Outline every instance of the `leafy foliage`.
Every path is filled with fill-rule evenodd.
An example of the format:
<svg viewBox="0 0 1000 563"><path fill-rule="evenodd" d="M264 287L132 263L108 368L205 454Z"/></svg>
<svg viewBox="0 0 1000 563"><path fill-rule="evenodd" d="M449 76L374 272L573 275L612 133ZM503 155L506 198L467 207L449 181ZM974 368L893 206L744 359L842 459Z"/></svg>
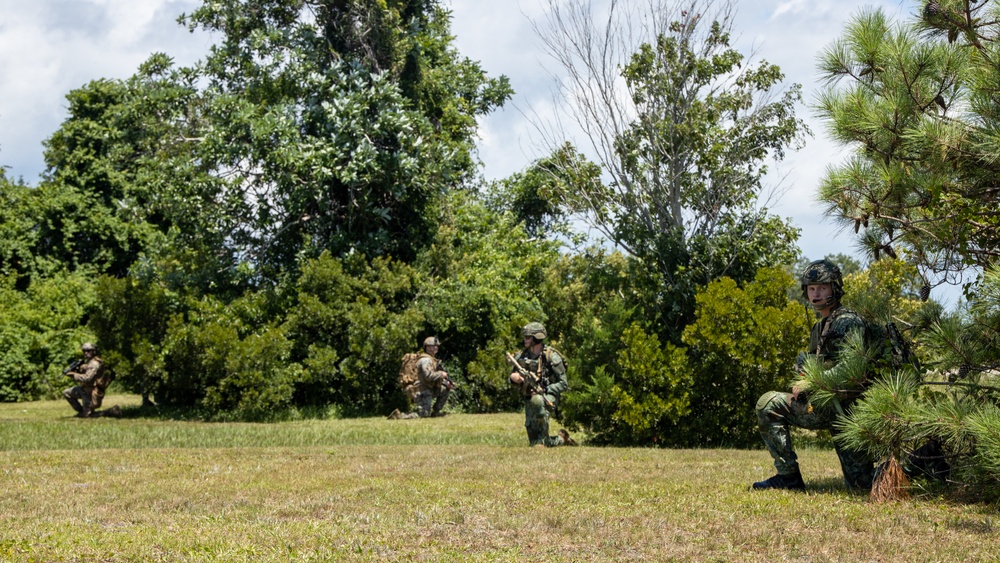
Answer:
<svg viewBox="0 0 1000 563"><path fill-rule="evenodd" d="M898 255L903 248L931 283L957 282L967 266L986 266L997 259L998 208L996 195L998 106L994 86L1000 73L1000 5L970 0L932 0L915 19L893 24L881 10L865 9L850 22L841 38L824 51L819 68L829 83L817 106L836 139L855 148L849 161L828 171L819 195L829 208L827 213L859 234L859 243L875 258Z"/></svg>
<svg viewBox="0 0 1000 563"><path fill-rule="evenodd" d="M726 277L711 284L698 294L696 320L683 333L684 348L662 343L633 320L635 312L618 299L604 305L598 314L588 311L578 317L574 340L578 355L591 359L581 375L582 385L566 396L564 423L588 429L598 443L653 444L673 446L746 445L758 443L751 406L763 392L787 381L796 352L804 348L809 322L800 305L786 298L786 288L792 279L779 268L761 270L756 279L742 288Z"/></svg>
<svg viewBox="0 0 1000 563"><path fill-rule="evenodd" d="M231 0L207 3L184 18L188 25L223 34L199 71L208 84L206 116L211 124L199 146L199 157L226 180L226 193L240 204L240 219L230 237L239 254L267 279L276 279L278 272L292 269L302 255L318 257L325 249L339 256L355 250L369 256L392 255L411 262L433 232L437 199L470 177L476 117L502 104L511 94L506 78L488 79L477 63L461 58L451 46L447 12L434 0L356 0L332 3L315 0Z"/></svg>
<svg viewBox="0 0 1000 563"><path fill-rule="evenodd" d="M550 160L562 167L561 177L574 179L561 199L625 252L641 260L659 293L655 298L659 339L673 342L692 318L696 290L723 275L741 282L751 280L758 268L791 263L798 231L757 205L768 160L781 161L787 148L800 142L807 128L793 113L801 95L797 84L780 93L781 71L767 62L752 67L730 43L732 21L728 2L652 2L642 11L631 11L612 2L606 25L593 23L590 2L549 2L548 27L537 30L551 55L567 73L571 114L582 128L600 166L600 171L561 142ZM639 36L637 45L628 41Z"/></svg>
<svg viewBox="0 0 1000 563"><path fill-rule="evenodd" d="M289 312L285 326L293 345L293 357L303 364L302 379L296 390L295 404L317 405L330 403L340 405L346 414L381 412L388 400L401 404L402 397L396 383L400 357L411 351L425 319L411 304L417 289L417 272L405 264L387 259L367 260L358 254L341 261L326 253L303 265L302 275L296 283L297 303Z"/></svg>
<svg viewBox="0 0 1000 563"><path fill-rule="evenodd" d="M26 291L16 290L14 276L0 277L0 304L5 312L0 329L0 401L23 401L56 396L68 382L61 371L80 355L80 345L87 340L93 340L93 335L85 325L94 301L94 289L91 277L81 272L71 273L64 272L51 278L32 281Z"/></svg>
<svg viewBox="0 0 1000 563"><path fill-rule="evenodd" d="M918 468L916 474L947 478L949 483L965 488L966 494L984 498L995 498L1000 477L994 461L997 457L994 422L1000 390L995 369L997 364L998 302L1000 275L994 268L984 272L980 297L964 312L951 313L930 324L927 329L917 333L921 364L928 369L919 371L909 365L876 369L872 385L841 422L844 431L837 437L846 445L865 449L880 458L893 457ZM941 451L935 472L927 473L919 464L927 461L921 452L927 444L934 444ZM860 364L872 368L872 358L860 359ZM858 360L860 346L856 350L844 352ZM926 313L916 310L911 314L917 318L926 317ZM884 268L882 273L893 272L893 268Z"/></svg>
<svg viewBox="0 0 1000 563"><path fill-rule="evenodd" d="M761 269L754 280L740 288L733 279L724 278L710 284L697 295L697 319L684 330L683 340L687 347L688 363L692 372L691 413L666 433L670 444L689 446L708 445L750 446L759 443L752 406L763 392L785 386L791 374L796 354L806 347L810 317L799 304L786 298L786 287L793 281L781 268Z"/></svg>

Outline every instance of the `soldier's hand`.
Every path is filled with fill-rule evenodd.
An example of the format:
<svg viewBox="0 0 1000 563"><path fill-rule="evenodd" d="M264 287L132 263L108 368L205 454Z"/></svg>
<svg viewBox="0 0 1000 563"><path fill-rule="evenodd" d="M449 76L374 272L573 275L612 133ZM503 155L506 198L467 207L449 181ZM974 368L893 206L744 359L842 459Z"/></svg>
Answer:
<svg viewBox="0 0 1000 563"><path fill-rule="evenodd" d="M524 378L520 374L516 372L511 372L509 379L510 383L514 385L522 385L524 382Z"/></svg>

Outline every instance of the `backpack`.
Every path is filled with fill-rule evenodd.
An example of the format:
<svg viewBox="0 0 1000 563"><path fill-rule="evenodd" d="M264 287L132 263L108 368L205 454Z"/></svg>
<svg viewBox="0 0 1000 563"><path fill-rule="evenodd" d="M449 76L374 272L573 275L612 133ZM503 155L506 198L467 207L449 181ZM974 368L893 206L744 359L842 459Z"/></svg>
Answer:
<svg viewBox="0 0 1000 563"><path fill-rule="evenodd" d="M109 387L116 377L115 371L102 360L98 357L97 359L101 364L103 369L100 376L97 377L93 383L95 387L99 389L103 392Z"/></svg>
<svg viewBox="0 0 1000 563"><path fill-rule="evenodd" d="M424 353L408 353L403 356L398 379L400 387L411 401L414 401L418 391L420 381L417 366L418 361L424 356L430 356Z"/></svg>
<svg viewBox="0 0 1000 563"><path fill-rule="evenodd" d="M873 370L878 371L887 369L899 370L909 366L920 372L920 363L912 352L910 342L903 335L893 321L883 324L874 322L867 318L862 317L865 323L865 342L870 354Z"/></svg>

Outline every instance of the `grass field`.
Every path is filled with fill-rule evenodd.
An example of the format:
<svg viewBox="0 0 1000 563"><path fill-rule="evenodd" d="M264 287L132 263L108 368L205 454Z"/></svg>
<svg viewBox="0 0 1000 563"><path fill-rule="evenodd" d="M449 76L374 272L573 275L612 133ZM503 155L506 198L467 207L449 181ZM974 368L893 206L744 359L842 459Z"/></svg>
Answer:
<svg viewBox="0 0 1000 563"><path fill-rule="evenodd" d="M78 420L63 401L0 405L0 561L874 561L1000 561L1000 516L995 506L954 503L928 494L900 503L876 504L844 490L834 452L810 448L799 453L809 492L750 492L747 485L774 472L765 451L627 449L590 447L539 449L526 447L521 414L455 415L440 419L392 421L379 418L259 424L217 424L143 417ZM137 405L137 397L115 396L105 404Z"/></svg>

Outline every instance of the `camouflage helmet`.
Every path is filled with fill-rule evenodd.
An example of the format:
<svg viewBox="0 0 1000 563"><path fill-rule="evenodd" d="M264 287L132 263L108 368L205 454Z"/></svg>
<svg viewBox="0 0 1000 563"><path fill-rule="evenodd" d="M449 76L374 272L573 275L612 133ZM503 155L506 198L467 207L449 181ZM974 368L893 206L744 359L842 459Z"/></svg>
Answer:
<svg viewBox="0 0 1000 563"><path fill-rule="evenodd" d="M85 342L81 347L81 351L92 351L96 353L97 351L97 346L93 343L89 342Z"/></svg>
<svg viewBox="0 0 1000 563"><path fill-rule="evenodd" d="M540 322L531 322L523 327L522 334L525 337L532 336L538 341L542 341L548 336L545 328Z"/></svg>
<svg viewBox="0 0 1000 563"><path fill-rule="evenodd" d="M426 338L423 342L423 347L432 346L440 346L440 342L436 336L431 336Z"/></svg>
<svg viewBox="0 0 1000 563"><path fill-rule="evenodd" d="M807 292L807 286L821 284L830 284L833 292L834 301L838 301L844 296L843 285L843 278L839 267L829 260L824 259L811 262L805 269L801 275L800 280L800 286L802 291L803 297L808 299Z"/></svg>

